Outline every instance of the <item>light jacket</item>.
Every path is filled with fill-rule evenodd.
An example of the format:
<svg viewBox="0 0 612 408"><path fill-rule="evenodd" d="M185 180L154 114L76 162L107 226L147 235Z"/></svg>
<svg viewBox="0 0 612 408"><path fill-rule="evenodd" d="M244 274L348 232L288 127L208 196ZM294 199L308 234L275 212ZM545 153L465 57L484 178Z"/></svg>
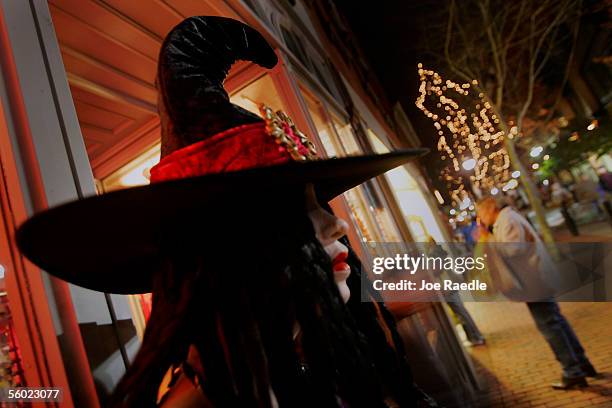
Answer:
<svg viewBox="0 0 612 408"><path fill-rule="evenodd" d="M497 288L505 295L513 300L528 301L544 300L551 297L559 285L559 275L547 249L544 243L530 223L519 213L510 207L505 207L500 212L493 226L493 233L488 242L486 251L491 275Z"/></svg>

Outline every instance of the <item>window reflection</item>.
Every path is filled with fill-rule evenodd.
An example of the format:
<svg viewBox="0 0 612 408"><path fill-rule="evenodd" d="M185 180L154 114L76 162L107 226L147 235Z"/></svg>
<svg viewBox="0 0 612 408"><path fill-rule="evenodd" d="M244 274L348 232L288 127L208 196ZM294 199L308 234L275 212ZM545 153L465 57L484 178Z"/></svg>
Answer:
<svg viewBox="0 0 612 408"><path fill-rule="evenodd" d="M383 201L380 189L375 181L369 181L344 193L345 198L348 204L359 233L363 242L397 242L401 241L399 232ZM353 133L349 122L334 112L329 112L317 98L305 88L301 87L302 93L315 127L328 157L339 157L364 154Z"/></svg>
<svg viewBox="0 0 612 408"><path fill-rule="evenodd" d="M327 119L323 105L302 88L302 92L312 120L313 121L320 140L324 148L327 157L342 157L346 155L343 147L335 136L333 126Z"/></svg>
<svg viewBox="0 0 612 408"><path fill-rule="evenodd" d="M413 239L417 242L426 242L429 237L433 237L437 242L445 242L443 234L427 201L415 179L406 168L405 166L400 166L384 174L387 179L396 198L396 200L404 216ZM389 149L373 131L369 128L368 136L375 151L380 154L389 152Z"/></svg>

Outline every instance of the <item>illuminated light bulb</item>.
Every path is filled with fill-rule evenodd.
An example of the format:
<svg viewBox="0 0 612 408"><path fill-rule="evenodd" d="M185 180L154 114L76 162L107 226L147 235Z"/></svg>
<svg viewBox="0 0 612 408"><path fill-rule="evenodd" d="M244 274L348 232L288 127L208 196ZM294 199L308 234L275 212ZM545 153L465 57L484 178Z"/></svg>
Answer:
<svg viewBox="0 0 612 408"><path fill-rule="evenodd" d="M549 181L550 180L546 179L542 181L543 185L547 186L549 185Z"/></svg>
<svg viewBox="0 0 612 408"><path fill-rule="evenodd" d="M534 157L538 157L542 152L544 147L540 146L534 146L530 151L530 156L536 158Z"/></svg>
<svg viewBox="0 0 612 408"><path fill-rule="evenodd" d="M513 171L511 175L512 177L512 178L516 179L516 178L520 177L521 173L519 170L514 170L516 171Z"/></svg>
<svg viewBox="0 0 612 408"><path fill-rule="evenodd" d="M587 130L591 131L598 127L599 123L598 124L598 120L594 119L587 127Z"/></svg>
<svg viewBox="0 0 612 408"><path fill-rule="evenodd" d="M495 195L499 193L499 189L495 187L493 187L490 191L491 195Z"/></svg>
<svg viewBox="0 0 612 408"><path fill-rule="evenodd" d="M440 205L444 204L444 200L439 191L435 189L434 194Z"/></svg>
<svg viewBox="0 0 612 408"><path fill-rule="evenodd" d="M532 167L533 170L536 170L541 166L537 163L533 163L531 167Z"/></svg>
<svg viewBox="0 0 612 408"><path fill-rule="evenodd" d="M579 136L578 132L573 132L569 138L568 137L568 141L573 142L579 139Z"/></svg>
<svg viewBox="0 0 612 408"><path fill-rule="evenodd" d="M550 156L550 155L547 154L543 156L543 160L549 160Z"/></svg>
<svg viewBox="0 0 612 408"><path fill-rule="evenodd" d="M464 161L463 160L462 166L464 169L468 171L474 169L476 165L477 164L475 159L471 158Z"/></svg>
<svg viewBox="0 0 612 408"><path fill-rule="evenodd" d="M518 185L518 183L516 179L513 179L509 181L503 188L504 191L508 191L509 190L517 187Z"/></svg>
<svg viewBox="0 0 612 408"><path fill-rule="evenodd" d="M449 211L450 215L454 215L456 214L456 210L454 209L452 209Z"/></svg>

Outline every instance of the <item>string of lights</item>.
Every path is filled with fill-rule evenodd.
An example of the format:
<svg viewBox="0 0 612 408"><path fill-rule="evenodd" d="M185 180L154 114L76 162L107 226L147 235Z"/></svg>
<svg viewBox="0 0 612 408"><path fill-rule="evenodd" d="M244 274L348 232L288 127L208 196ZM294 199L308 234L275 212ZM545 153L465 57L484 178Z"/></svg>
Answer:
<svg viewBox="0 0 612 408"><path fill-rule="evenodd" d="M511 123L511 128L507 135L499 128L500 121L483 92L475 94L478 83L475 79L470 83L458 83L444 78L436 72L425 68L419 62L418 73L420 78L419 93L415 103L425 116L431 119L438 135L437 148L441 155L441 159L448 162L441 172L440 177L445 183L453 201L458 206L470 197L465 185L465 177L468 177L474 188L487 193L496 194L501 188L505 191L518 185L517 179L512 177L509 156L504 145L504 137L512 139L518 135L518 128ZM468 174L462 172L462 168L471 172Z"/></svg>

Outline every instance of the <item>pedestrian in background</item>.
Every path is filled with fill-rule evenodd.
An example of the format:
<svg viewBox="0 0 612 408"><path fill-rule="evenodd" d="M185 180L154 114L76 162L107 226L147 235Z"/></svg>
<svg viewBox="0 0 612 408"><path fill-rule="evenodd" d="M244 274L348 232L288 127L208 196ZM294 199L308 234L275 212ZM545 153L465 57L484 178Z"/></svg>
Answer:
<svg viewBox="0 0 612 408"><path fill-rule="evenodd" d="M566 225L568 229L573 236L579 236L579 231L576 223L569 211L569 206L571 205L573 198L572 194L559 182L555 181L552 186L551 191L551 197L553 204L559 206Z"/></svg>
<svg viewBox="0 0 612 408"><path fill-rule="evenodd" d="M460 296L459 291L455 290L448 290L443 292L445 301L461 325L464 331L470 346L480 346L486 343L485 339L463 302ZM427 256L434 257L445 258L449 255L441 245L437 243L433 237L429 236L427 244ZM447 273L448 278L453 281L460 283L464 282L464 275L454 273ZM438 280L442 274L442 271L435 270L434 275Z"/></svg>
<svg viewBox="0 0 612 408"><path fill-rule="evenodd" d="M498 259L489 267L497 269L492 276L505 277L520 286L526 282L532 284L538 280L535 274L540 273L544 276L554 280L554 265L539 235L522 215L509 206L500 207L494 197L485 197L477 203L477 211L480 221L492 231L487 237L487 242L497 243L489 246L500 256L489 258L489 262L493 259ZM551 384L554 389L568 389L587 386L586 377L594 377L598 374L586 356L584 350L571 326L561 312L558 304L551 298L544 298L526 302L538 329L545 338L563 369L562 381ZM542 282L553 287L554 282ZM524 286L520 290L530 290ZM513 245L496 245L509 243Z"/></svg>

